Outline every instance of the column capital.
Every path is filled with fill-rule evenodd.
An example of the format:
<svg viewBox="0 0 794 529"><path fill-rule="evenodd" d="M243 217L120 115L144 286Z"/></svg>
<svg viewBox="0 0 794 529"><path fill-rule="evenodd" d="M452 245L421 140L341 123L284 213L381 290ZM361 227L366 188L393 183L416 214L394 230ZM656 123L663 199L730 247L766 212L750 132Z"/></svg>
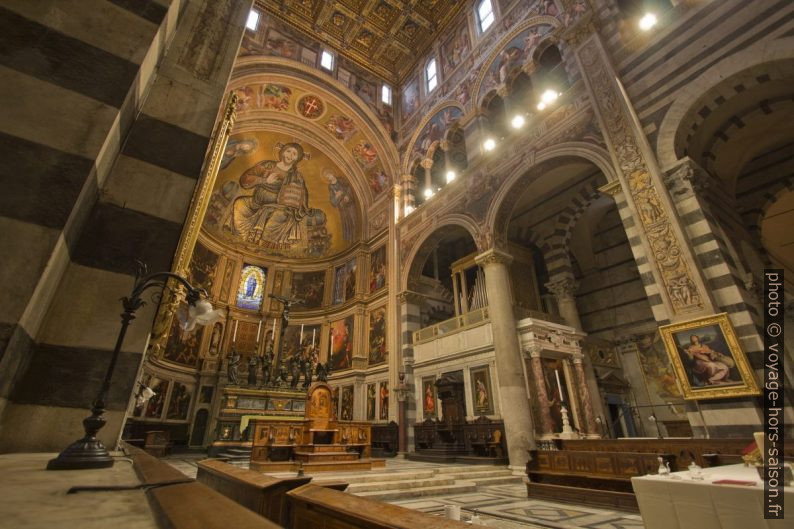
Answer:
<svg viewBox="0 0 794 529"><path fill-rule="evenodd" d="M391 194L392 198L400 198L402 189L402 186L398 184L394 184L391 189Z"/></svg>
<svg viewBox="0 0 794 529"><path fill-rule="evenodd" d="M541 357L542 347L543 346L537 345L532 345L528 347L527 352L528 352L530 357L532 358Z"/></svg>
<svg viewBox="0 0 794 529"><path fill-rule="evenodd" d="M512 262L513 258L510 254L495 248L492 248L475 257L475 262L479 265L485 267L496 264L508 265Z"/></svg>
<svg viewBox="0 0 794 529"><path fill-rule="evenodd" d="M704 195L710 190L716 189L718 186L713 176L705 169L689 157L684 157L679 164L669 169L663 173L663 180L671 194L675 197L685 197L693 194L698 195Z"/></svg>
<svg viewBox="0 0 794 529"><path fill-rule="evenodd" d="M615 197L623 191L621 184L619 180L613 180L599 187L598 186L598 191L603 194Z"/></svg>
<svg viewBox="0 0 794 529"><path fill-rule="evenodd" d="M572 276L566 276L557 276L552 278L549 282L545 284L546 288L554 294L559 299L569 299L573 298L575 293L579 286L579 282Z"/></svg>
<svg viewBox="0 0 794 529"><path fill-rule="evenodd" d="M398 293L397 298L400 304L407 304L405 303L417 304L421 302L424 298L423 294L407 290Z"/></svg>

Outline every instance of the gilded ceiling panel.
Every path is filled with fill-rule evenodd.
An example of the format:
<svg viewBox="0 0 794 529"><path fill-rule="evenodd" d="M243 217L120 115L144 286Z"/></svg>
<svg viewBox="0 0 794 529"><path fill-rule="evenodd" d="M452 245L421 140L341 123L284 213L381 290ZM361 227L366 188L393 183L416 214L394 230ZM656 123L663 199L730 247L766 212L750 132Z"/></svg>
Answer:
<svg viewBox="0 0 794 529"><path fill-rule="evenodd" d="M329 46L361 67L394 83L402 82L420 58L424 56L434 40L467 3L454 0L342 0L332 1L310 0L257 0L257 5L271 15L285 22L299 31Z"/></svg>

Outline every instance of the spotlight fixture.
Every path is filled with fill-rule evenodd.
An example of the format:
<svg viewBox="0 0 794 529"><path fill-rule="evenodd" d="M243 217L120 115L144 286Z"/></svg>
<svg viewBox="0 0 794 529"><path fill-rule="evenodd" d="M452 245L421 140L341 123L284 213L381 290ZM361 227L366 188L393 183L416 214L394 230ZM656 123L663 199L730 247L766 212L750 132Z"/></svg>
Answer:
<svg viewBox="0 0 794 529"><path fill-rule="evenodd" d="M538 110L542 111L543 110L546 108L546 104L545 103L541 101L537 106Z"/></svg>
<svg viewBox="0 0 794 529"><path fill-rule="evenodd" d="M547 104L547 105L555 101L559 97L559 93L551 89L546 89L541 96L541 101Z"/></svg>
<svg viewBox="0 0 794 529"><path fill-rule="evenodd" d="M491 151L495 148L496 144L495 140L492 138L487 138L483 144L483 148L487 151Z"/></svg>
<svg viewBox="0 0 794 529"><path fill-rule="evenodd" d="M447 183L448 183L454 180L456 176L456 174L454 171L450 170L446 172L446 179Z"/></svg>
<svg viewBox="0 0 794 529"><path fill-rule="evenodd" d="M517 115L512 118L511 123L512 127L515 129L520 129L525 124L525 120L523 116L521 115Z"/></svg>
<svg viewBox="0 0 794 529"><path fill-rule="evenodd" d="M424 194L425 198L429 199L430 198L433 196L433 192L431 188L427 188L424 190Z"/></svg>
<svg viewBox="0 0 794 529"><path fill-rule="evenodd" d="M404 207L405 215L409 215L414 209L414 207L410 205L408 205Z"/></svg>
<svg viewBox="0 0 794 529"><path fill-rule="evenodd" d="M655 14L648 12L639 20L639 28L644 31L647 31L654 27L657 24L658 20Z"/></svg>

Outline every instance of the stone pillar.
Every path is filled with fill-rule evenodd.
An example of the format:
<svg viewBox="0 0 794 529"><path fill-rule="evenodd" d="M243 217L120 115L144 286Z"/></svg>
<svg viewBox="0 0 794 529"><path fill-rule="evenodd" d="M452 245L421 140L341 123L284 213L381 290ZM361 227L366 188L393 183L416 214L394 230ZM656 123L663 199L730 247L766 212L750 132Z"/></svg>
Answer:
<svg viewBox="0 0 794 529"><path fill-rule="evenodd" d="M399 367L405 374L404 384L407 391L405 399L405 409L406 451L410 452L414 451L413 436L413 424L416 420L416 400L410 397L415 394L413 370L414 357L413 350L413 332L420 329L420 306L423 296L415 292L409 291L404 291L397 294L397 300L399 304L400 324L400 354Z"/></svg>
<svg viewBox="0 0 794 529"><path fill-rule="evenodd" d="M577 330L582 330L582 325L579 316L575 301L575 293L579 285L577 281L570 275L553 277L550 282L545 285L547 289L553 293L555 297L559 313L566 323Z"/></svg>
<svg viewBox="0 0 794 529"><path fill-rule="evenodd" d="M594 415L592 403L582 362L583 360L582 355L575 355L572 360L576 376L576 381L578 388L579 398L581 402L582 415L584 420L583 429L588 438L598 438L600 437Z"/></svg>
<svg viewBox="0 0 794 529"><path fill-rule="evenodd" d="M552 436L554 433L554 426L550 411L548 404L549 401L542 369L541 352L539 348L534 348L530 351L531 361L531 370L539 405L539 410L541 425L541 432L543 436Z"/></svg>
<svg viewBox="0 0 794 529"><path fill-rule="evenodd" d="M476 257L476 263L485 269L486 291L489 301L488 310L492 328L497 372L500 386L499 396L506 437L510 466L514 469L523 471L529 455L528 450L534 448L534 440L532 420L523 378L523 371L518 336L510 293L511 288L508 265L513 257L496 249L491 249Z"/></svg>
<svg viewBox="0 0 794 529"><path fill-rule="evenodd" d="M415 196L416 192L415 185L415 178L410 174L406 174L401 177L402 198L403 216L407 215L406 208L411 208L412 210L415 206Z"/></svg>
<svg viewBox="0 0 794 529"><path fill-rule="evenodd" d="M408 430L407 426L406 403L408 397L409 391L408 387L405 383L405 373L401 371L399 374L399 384L395 391L398 402L398 449L397 458L404 458L407 451L407 436Z"/></svg>

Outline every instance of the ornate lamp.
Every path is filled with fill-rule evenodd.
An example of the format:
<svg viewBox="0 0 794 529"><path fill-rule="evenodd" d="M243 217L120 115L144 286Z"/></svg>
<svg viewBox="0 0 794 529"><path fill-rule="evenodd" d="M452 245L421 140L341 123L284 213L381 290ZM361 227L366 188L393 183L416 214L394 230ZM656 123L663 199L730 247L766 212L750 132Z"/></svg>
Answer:
<svg viewBox="0 0 794 529"><path fill-rule="evenodd" d="M146 304L141 297L146 290L152 287L167 288L168 279L173 279L185 287L188 306L187 317L182 323L183 329L193 328L196 323L206 325L223 311L213 311L210 303L200 296L208 297L205 290L195 288L184 278L172 272L162 272L146 275L147 270L145 265L139 262L134 285L130 296L121 298L124 311L121 315L121 327L106 375L100 390L92 405L92 415L83 420L85 432L84 437L72 443L54 459L50 460L47 466L47 470L66 470L107 468L113 466L114 460L103 444L96 436L98 432L105 424L106 420L103 416L111 380L128 326L135 317L135 312Z"/></svg>

